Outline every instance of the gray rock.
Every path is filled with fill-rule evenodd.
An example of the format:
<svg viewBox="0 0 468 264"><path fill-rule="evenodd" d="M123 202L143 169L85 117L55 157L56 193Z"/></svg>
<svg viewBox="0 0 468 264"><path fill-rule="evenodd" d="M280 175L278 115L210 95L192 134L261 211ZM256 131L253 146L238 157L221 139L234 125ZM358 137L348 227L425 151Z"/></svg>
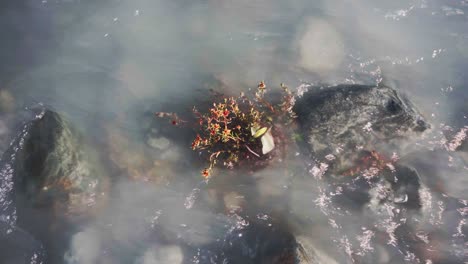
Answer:
<svg viewBox="0 0 468 264"><path fill-rule="evenodd" d="M89 146L85 144L77 131L72 127L70 123L57 113L45 110L40 117L34 120L26 127L27 134L16 146L15 142L11 147L19 149L15 155L14 170L15 192L18 206L29 208L53 208L55 213L62 215L81 215L88 212L99 205L108 186L106 174L99 165L99 158L96 152Z"/></svg>
<svg viewBox="0 0 468 264"><path fill-rule="evenodd" d="M60 263L66 246L63 242L69 233L67 229L69 225L81 220L88 219L104 204L108 187L108 180L107 175L101 167L98 154L91 146L86 144L80 135L64 117L52 111L41 109L28 110L28 120L1 159L0 182L0 217L8 221L11 226L23 228L43 243L47 253L47 262Z"/></svg>
<svg viewBox="0 0 468 264"><path fill-rule="evenodd" d="M312 87L298 99L293 110L297 114L302 138L307 141L308 148L315 157L322 158L329 154L341 154L335 163L345 160L350 160L350 154L356 153L358 149L365 150L373 150L380 144L388 145L394 143L399 139L406 139L429 128L430 126L409 100L392 88L358 85L338 85L340 86L322 88Z"/></svg>

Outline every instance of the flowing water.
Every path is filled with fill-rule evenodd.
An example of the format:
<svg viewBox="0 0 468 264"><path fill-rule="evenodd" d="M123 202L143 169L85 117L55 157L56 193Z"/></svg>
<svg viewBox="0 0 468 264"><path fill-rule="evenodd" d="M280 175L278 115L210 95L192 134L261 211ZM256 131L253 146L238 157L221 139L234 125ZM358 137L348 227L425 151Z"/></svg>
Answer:
<svg viewBox="0 0 468 264"><path fill-rule="evenodd" d="M468 205L468 156L466 150L456 151L468 132L468 0L365 0L283 1L171 0L3 0L0 4L0 150L4 152L0 172L0 263L162 263L291 263L291 251L305 255L300 263L465 263L468 259L467 225ZM190 133L162 128L152 114L157 111L186 111L206 100L206 92L211 88L227 94L237 94L255 87L263 79L270 88L285 83L299 94L306 87L343 84L388 85L407 95L432 128L408 143L411 147L392 157L417 169L421 181L415 191L421 199L415 211L405 205L408 198L388 193L388 182L378 181L368 185L364 176L353 181L352 189L364 185L371 199L362 210L361 200L344 187L321 177L332 158L312 157L302 148L291 144L283 161L248 175L220 174L207 184L202 180L196 155L190 151ZM32 123L43 116L45 108L62 114L81 135L79 145L91 162L100 163L95 178L107 177L107 187L89 199L100 205L84 216L48 217L45 225L38 211L21 212L11 197L17 187L13 184L14 164Z"/></svg>

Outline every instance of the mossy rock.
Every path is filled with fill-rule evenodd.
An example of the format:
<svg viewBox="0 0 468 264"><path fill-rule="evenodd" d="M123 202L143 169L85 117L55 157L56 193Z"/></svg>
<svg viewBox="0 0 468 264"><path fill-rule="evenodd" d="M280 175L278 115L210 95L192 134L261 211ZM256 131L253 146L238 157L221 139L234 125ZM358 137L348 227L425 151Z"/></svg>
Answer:
<svg viewBox="0 0 468 264"><path fill-rule="evenodd" d="M13 148L19 148L14 165L15 194L17 201L18 207L35 208L51 208L57 213L64 216L72 215L79 216L86 214L100 205L103 201L108 189L108 178L100 162L99 156L95 149L85 143L78 131L62 116L50 110L45 110L40 117L32 121L27 127L27 134L18 145L13 144Z"/></svg>

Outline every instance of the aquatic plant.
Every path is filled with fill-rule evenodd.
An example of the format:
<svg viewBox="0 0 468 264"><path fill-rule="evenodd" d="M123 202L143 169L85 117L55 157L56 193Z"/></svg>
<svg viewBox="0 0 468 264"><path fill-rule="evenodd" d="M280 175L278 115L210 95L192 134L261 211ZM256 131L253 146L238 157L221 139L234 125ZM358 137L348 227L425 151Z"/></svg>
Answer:
<svg viewBox="0 0 468 264"><path fill-rule="evenodd" d="M366 178L371 178L373 177L382 171L386 169L393 171L396 170L394 166L397 160L396 158L389 158L382 154L374 150L370 151L364 151L361 156L359 160L355 161L356 165L354 167L347 170L341 173L342 175L347 176L355 176L361 174Z"/></svg>
<svg viewBox="0 0 468 264"><path fill-rule="evenodd" d="M219 164L230 169L245 164L255 166L269 159L274 155L275 143L281 135L279 126L290 123L296 116L292 110L294 103L294 96L285 85L281 83L282 96L278 103L273 103L265 97L267 90L266 84L262 81L257 86L255 93L250 97L243 93L236 97L228 97L222 96L212 104L206 112L199 111L197 107L193 107L192 111L195 118L195 127L196 135L191 144L192 150L200 152L208 160L208 166L203 169L201 173L205 179L211 177L213 168ZM172 125L184 127L191 122L183 120L175 113L157 112L156 116L162 118L169 118Z"/></svg>

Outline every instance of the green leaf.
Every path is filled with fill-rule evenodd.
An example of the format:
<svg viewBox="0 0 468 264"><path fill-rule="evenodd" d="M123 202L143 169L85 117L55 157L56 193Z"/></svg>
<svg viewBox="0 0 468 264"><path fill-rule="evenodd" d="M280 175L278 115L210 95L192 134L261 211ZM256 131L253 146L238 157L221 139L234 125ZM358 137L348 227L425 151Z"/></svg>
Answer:
<svg viewBox="0 0 468 264"><path fill-rule="evenodd" d="M266 133L268 129L267 127L262 127L264 128L261 128L255 132L253 136L254 138L258 138L260 137Z"/></svg>

